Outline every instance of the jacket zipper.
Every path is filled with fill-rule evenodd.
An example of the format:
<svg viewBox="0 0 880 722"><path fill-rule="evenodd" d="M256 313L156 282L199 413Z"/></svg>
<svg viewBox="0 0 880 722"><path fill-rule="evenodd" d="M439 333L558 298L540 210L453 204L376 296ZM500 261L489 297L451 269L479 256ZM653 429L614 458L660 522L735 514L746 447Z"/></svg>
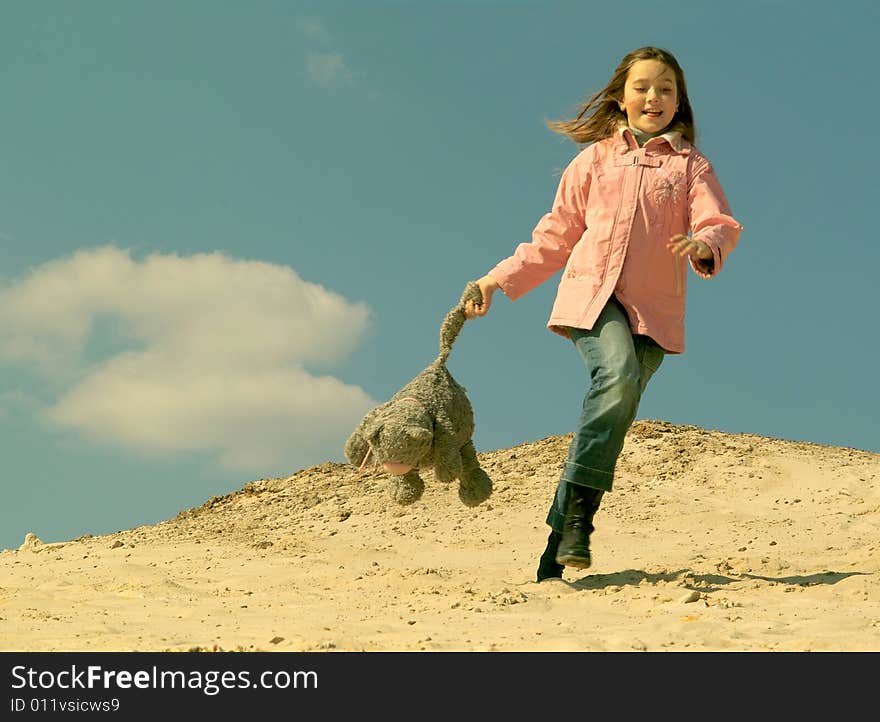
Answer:
<svg viewBox="0 0 880 722"><path fill-rule="evenodd" d="M623 199L623 190L621 187L621 193L619 193L618 204L614 220L611 231L609 240L612 241L612 249L613 247L613 240L618 222ZM608 267L610 263L610 252L609 252L603 272L603 285L607 277ZM637 158L635 155L631 164L633 166L637 166Z"/></svg>

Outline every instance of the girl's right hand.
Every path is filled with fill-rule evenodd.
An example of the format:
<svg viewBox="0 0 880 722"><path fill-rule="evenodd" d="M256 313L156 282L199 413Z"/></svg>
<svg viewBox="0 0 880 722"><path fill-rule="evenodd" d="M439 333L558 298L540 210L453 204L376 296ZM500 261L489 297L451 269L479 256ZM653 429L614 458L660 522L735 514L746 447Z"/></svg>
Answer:
<svg viewBox="0 0 880 722"><path fill-rule="evenodd" d="M482 303L478 304L471 300L466 303L465 308L465 315L467 319L472 319L478 316L485 316L488 312L492 302L492 295L500 286L491 276L486 275L476 281L482 295Z"/></svg>

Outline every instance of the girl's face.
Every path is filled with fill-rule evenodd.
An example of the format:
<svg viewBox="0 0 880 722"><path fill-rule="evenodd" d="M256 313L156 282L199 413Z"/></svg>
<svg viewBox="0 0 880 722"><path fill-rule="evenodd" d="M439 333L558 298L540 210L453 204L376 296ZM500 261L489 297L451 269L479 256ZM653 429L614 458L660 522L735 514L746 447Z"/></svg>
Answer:
<svg viewBox="0 0 880 722"><path fill-rule="evenodd" d="M619 103L620 110L625 112L629 126L650 133L658 132L670 124L678 106L677 85L674 71L659 60L638 60L630 68L625 82L623 99Z"/></svg>

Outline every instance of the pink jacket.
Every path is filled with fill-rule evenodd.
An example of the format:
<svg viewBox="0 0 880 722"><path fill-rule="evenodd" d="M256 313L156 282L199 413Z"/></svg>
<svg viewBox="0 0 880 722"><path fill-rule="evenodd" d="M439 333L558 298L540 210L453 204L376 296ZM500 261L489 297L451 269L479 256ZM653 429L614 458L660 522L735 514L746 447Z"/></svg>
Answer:
<svg viewBox="0 0 880 722"><path fill-rule="evenodd" d="M567 327L591 328L611 295L616 295L627 311L633 333L648 334L669 353L683 353L687 264L670 253L665 244L674 235L688 233L712 247L714 262L689 263L698 275L707 279L719 273L737 242L743 226L731 216L726 197L708 159L676 131L651 139L640 149L630 130L624 127L618 133L583 149L564 170L551 211L542 217L533 232L531 242L519 244L513 255L499 263L489 272L510 299L515 301L565 266L547 328L567 338Z"/></svg>

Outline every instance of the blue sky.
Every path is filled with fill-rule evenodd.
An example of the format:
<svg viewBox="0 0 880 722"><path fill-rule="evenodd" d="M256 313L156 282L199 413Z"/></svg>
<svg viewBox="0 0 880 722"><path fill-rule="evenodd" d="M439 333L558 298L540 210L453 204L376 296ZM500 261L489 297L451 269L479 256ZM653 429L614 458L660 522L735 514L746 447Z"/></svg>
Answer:
<svg viewBox="0 0 880 722"><path fill-rule="evenodd" d="M625 52L648 43L671 49L684 67L698 128L698 145L713 162L744 233L719 278L689 278L686 354L667 358L643 399L638 417L880 452L876 380L880 351L877 332L877 155L874 131L880 114L874 45L880 14L875 3L777 0L722 3L687 0L593 2L368 2L79 0L75 4L32 0L4 3L0 11L0 90L3 100L0 176L0 454L4 501L0 508L0 548L16 548L29 530L49 542L154 523L255 479L284 476L323 461L343 461L342 444L367 408L386 399L435 357L439 323L468 280L479 277L526 239L551 203L560 171L579 149L543 124L565 116L606 81ZM574 348L544 328L559 276L514 303L499 294L489 316L466 323L449 364L475 405L477 451L493 450L573 430L587 378Z"/></svg>

